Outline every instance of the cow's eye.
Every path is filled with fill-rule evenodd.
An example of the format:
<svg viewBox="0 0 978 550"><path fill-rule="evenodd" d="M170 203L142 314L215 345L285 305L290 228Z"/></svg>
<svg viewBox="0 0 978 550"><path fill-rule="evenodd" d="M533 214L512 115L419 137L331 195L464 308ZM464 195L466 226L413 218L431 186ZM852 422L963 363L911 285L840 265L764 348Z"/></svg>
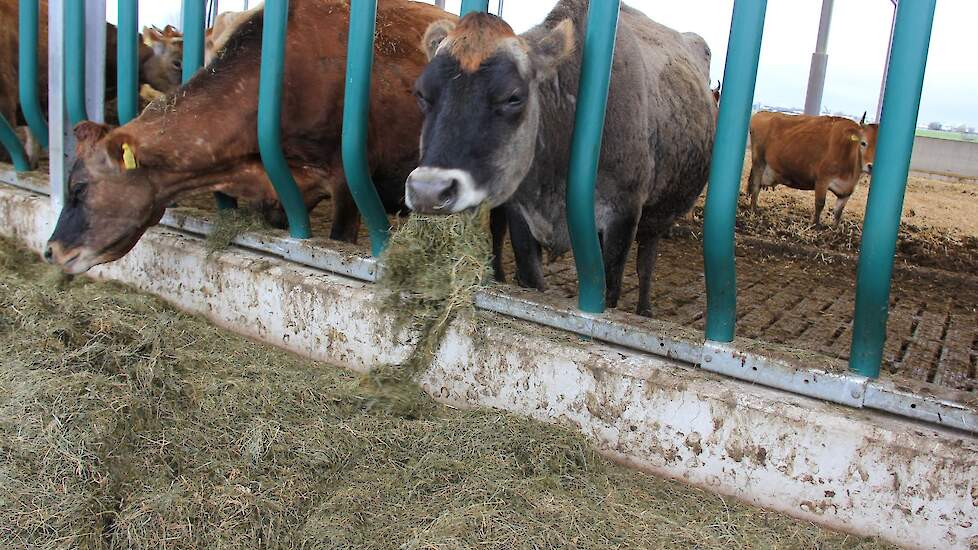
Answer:
<svg viewBox="0 0 978 550"><path fill-rule="evenodd" d="M72 185L68 195L68 205L72 207L77 207L83 198L86 186L85 182L78 182Z"/></svg>
<svg viewBox="0 0 978 550"><path fill-rule="evenodd" d="M508 106L515 107L521 106L524 102L524 99L522 95L518 93L514 93L508 98L507 103Z"/></svg>
<svg viewBox="0 0 978 550"><path fill-rule="evenodd" d="M868 147L868 143L865 141L861 141L861 147L865 148Z"/></svg>
<svg viewBox="0 0 978 550"><path fill-rule="evenodd" d="M414 95L421 111L426 113L430 110L431 104L429 100L419 91L416 91Z"/></svg>

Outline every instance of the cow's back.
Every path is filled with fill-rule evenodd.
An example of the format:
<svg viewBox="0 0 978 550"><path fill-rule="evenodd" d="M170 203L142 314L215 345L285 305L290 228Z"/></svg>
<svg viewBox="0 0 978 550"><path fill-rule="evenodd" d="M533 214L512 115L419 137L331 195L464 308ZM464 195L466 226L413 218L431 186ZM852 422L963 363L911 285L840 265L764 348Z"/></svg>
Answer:
<svg viewBox="0 0 978 550"><path fill-rule="evenodd" d="M667 225L691 206L707 181L714 131L715 106L709 92L709 51L701 37L679 33L657 23L627 5L622 7L607 108L596 194L596 210L599 227L632 210L643 208L643 220L660 219ZM570 249L564 206L566 182L588 8L588 0L561 0L543 23L527 34L543 34L568 18L575 24L577 51L559 67L557 77L541 84L542 121L533 167L524 180L533 184L520 186L512 200L527 212L534 236L558 254Z"/></svg>
<svg viewBox="0 0 978 550"><path fill-rule="evenodd" d="M715 130L716 108L708 85L711 56L710 49L703 38L693 33L680 33L654 21L638 11L626 6L623 10L621 21L625 31L633 33L637 43L636 54L644 63L649 102L647 106L649 134L648 140L654 164L653 185L647 191L644 224L667 226L678 216L689 210L708 180ZM626 103L630 94L628 90L623 90Z"/></svg>

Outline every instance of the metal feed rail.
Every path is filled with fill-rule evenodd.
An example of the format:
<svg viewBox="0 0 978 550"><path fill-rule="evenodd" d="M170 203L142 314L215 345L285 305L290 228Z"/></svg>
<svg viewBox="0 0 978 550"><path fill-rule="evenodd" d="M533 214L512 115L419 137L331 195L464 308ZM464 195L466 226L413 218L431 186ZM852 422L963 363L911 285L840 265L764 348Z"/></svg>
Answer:
<svg viewBox="0 0 978 550"><path fill-rule="evenodd" d="M936 0L899 3L893 49L893 71L887 84L886 121L880 128L877 168L870 193L860 264L850 375L791 367L732 349L736 325L736 288L734 252L734 222L767 0L735 0L706 212L704 244L708 298L706 341L699 345L668 343L654 335L593 315L604 311L604 272L593 219L593 192L620 2L593 2L588 17L571 176L568 185L568 213L580 278L579 308L590 313L551 309L488 290L476 297L480 307L624 346L680 358L708 370L805 395L854 406L870 407L963 429L978 430L974 415L950 402L897 391L871 379L879 375L895 243ZM366 166L366 133L377 0L352 0L343 133L343 157L350 187L369 228L374 256L385 247L389 225ZM264 21L259 123L262 158L289 217L291 237L308 238L308 214L281 153L279 121L288 0L267 0ZM77 56L77 50L87 50L90 63L97 48L72 47L62 50L62 40L85 43L82 14L72 8L73 1L51 0L51 194L55 214L63 200L70 138L58 113L66 102L77 117L85 110L84 56ZM377 265L349 270L350 262L304 245L300 240L239 238L240 245L312 266L372 281ZM120 57L119 96L131 98L137 81L131 74L135 52L135 12L133 0L120 0ZM203 13L192 0L185 0L185 38L184 79L190 78L201 65ZM8 125L0 124L0 139L16 154L18 143ZM170 214L169 225L204 234L208 227L185 219L178 224ZM488 0L463 0L462 13L488 10ZM37 91L22 79L21 97L30 105ZM23 43L31 33L22 33L22 56L37 48ZM21 10L21 25L30 25L31 10ZM98 92L89 81L88 100ZM89 30L99 23L88 16Z"/></svg>

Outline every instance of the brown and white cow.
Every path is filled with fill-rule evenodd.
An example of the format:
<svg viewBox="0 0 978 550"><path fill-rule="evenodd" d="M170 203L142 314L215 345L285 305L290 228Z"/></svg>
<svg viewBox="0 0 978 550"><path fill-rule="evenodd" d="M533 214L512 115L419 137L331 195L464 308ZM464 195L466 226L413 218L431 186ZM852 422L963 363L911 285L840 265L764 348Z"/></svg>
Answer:
<svg viewBox="0 0 978 550"><path fill-rule="evenodd" d="M69 178L69 196L44 256L68 273L81 273L95 265L120 258L132 248L147 229L160 221L166 207L182 197L204 191L218 191L264 206L270 213L282 212L260 160L256 128L263 13L259 11L242 23L219 58L165 100L151 104L135 121L114 130L89 123L76 128L80 153ZM290 6L282 105L282 147L309 209L331 193L333 200L333 238L352 242L356 239L360 217L345 182L341 159L341 134L350 2L342 0L294 0ZM421 120L411 88L427 61L419 44L428 25L448 15L434 6L405 0L383 0L379 3L368 134L368 160L373 180L388 212L403 208L403 181L417 164Z"/></svg>
<svg viewBox="0 0 978 550"><path fill-rule="evenodd" d="M469 14L457 24L450 21L434 24L424 38L431 62L415 86L424 117L421 165L406 182L407 204L417 212L444 214L472 209L484 203L506 209L516 259L518 281L525 286L543 288L542 247L558 256L571 247L566 218L566 189L588 4L587 0L561 0L542 24L519 36L501 19L487 14ZM715 127L715 105L708 89L710 50L700 36L679 33L653 21L637 10L622 6L596 192L595 210L606 273L607 304L613 308L619 300L626 258L633 241L638 241L639 314L651 314L651 283L658 239L692 206L706 184Z"/></svg>
<svg viewBox="0 0 978 550"><path fill-rule="evenodd" d="M751 210L756 209L759 192L763 188L772 188L780 184L799 190L815 190L814 226L820 226L827 190L835 194L834 221L836 227L841 222L843 211L862 174L871 174L874 161L878 124L865 125L865 114L861 123L840 117L793 115L773 112L759 112L753 116L750 126L750 136L752 160L748 191L751 197Z"/></svg>

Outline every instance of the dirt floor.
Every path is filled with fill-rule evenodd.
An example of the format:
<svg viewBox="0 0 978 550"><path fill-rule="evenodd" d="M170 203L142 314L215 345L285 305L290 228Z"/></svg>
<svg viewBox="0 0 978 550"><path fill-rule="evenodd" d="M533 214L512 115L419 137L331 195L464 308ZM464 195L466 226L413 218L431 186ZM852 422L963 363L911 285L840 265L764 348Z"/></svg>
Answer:
<svg viewBox="0 0 978 550"><path fill-rule="evenodd" d="M847 206L843 223L837 228L812 228L813 193L782 188L762 192L758 212L750 212L746 199L742 196L737 220L738 336L791 346L845 360L849 357L855 297L855 274L868 187L865 177ZM964 391L978 392L978 209L978 183L950 183L913 175L909 181L899 238L883 371ZM705 297L701 238L703 198L660 247L653 301L654 317L700 330L704 325ZM577 296L576 275L570 255L547 265L548 293L568 297ZM630 311L635 309L638 293L632 254L620 308ZM314 234L328 235L330 224L328 200L313 212ZM209 195L184 203L207 209L214 209ZM506 247L507 271L512 279L512 252ZM361 245L369 242L362 232Z"/></svg>
<svg viewBox="0 0 978 550"><path fill-rule="evenodd" d="M229 334L120 285L59 278L52 268L37 264L35 255L0 241L0 548L329 548L428 549L483 548L670 548L873 549L889 547L876 541L839 534L606 462L574 431L492 411L460 411L436 405L414 388L411 415L399 413L350 372L308 361Z"/></svg>

